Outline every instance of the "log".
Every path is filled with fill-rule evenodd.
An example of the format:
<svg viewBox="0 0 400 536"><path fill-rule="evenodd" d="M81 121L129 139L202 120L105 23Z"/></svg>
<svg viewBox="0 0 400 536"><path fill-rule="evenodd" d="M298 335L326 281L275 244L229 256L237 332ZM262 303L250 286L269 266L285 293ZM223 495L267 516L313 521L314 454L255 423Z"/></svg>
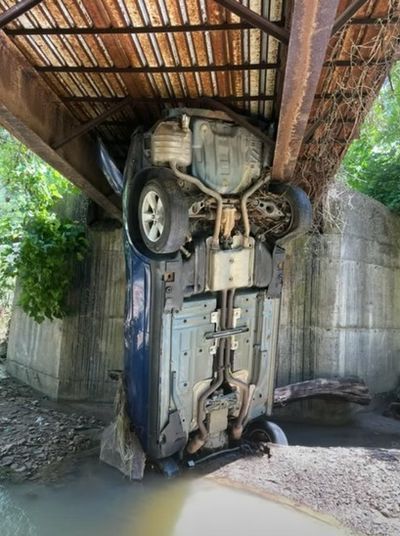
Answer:
<svg viewBox="0 0 400 536"><path fill-rule="evenodd" d="M320 378L296 383L276 388L274 392L274 406L281 406L294 401L313 398L332 399L337 399L362 405L368 405L371 401L371 396L367 386L364 381L353 377L346 378L336 378L328 379Z"/></svg>

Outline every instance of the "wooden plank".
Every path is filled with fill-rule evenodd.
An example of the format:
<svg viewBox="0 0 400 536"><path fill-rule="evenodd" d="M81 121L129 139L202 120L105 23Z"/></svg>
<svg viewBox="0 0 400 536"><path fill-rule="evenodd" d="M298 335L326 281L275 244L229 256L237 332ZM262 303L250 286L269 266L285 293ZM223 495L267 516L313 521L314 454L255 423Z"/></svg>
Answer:
<svg viewBox="0 0 400 536"><path fill-rule="evenodd" d="M255 12L236 0L214 0L219 4L238 16L243 20L249 23L253 26L274 37L286 45L289 41L289 34L286 29L281 26L279 26L275 23L268 20L264 17Z"/></svg>

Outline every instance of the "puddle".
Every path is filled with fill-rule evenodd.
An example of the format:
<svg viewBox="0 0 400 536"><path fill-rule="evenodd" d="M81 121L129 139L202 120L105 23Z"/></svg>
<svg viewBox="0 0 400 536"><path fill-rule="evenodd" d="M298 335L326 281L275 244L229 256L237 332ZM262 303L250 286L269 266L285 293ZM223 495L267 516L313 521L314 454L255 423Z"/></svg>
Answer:
<svg viewBox="0 0 400 536"><path fill-rule="evenodd" d="M343 536L345 532L303 512L256 495L218 484L204 478L180 478L170 482L157 475L149 474L142 483L130 483L122 479L119 474L107 467L94 462L88 462L79 467L79 472L51 485L35 484L24 484L16 486L0 487L0 536L204 536L239 536L272 535Z"/></svg>

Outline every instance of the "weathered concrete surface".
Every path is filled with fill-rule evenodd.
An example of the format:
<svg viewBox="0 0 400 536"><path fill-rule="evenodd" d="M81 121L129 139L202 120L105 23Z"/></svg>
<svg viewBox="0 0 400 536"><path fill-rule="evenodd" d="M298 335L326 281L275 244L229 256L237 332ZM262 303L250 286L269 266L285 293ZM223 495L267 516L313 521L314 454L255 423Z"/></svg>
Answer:
<svg viewBox="0 0 400 536"><path fill-rule="evenodd" d="M60 365L60 376L61 380L58 397L66 399L112 400L116 384L109 379L109 370L121 369L123 352L123 328L125 276L121 229L92 231L88 232L91 244L89 256L76 277L76 285L70 297L70 307L76 313L64 319L63 332L62 359Z"/></svg>
<svg viewBox="0 0 400 536"><path fill-rule="evenodd" d="M289 247L285 267L280 339L280 350L277 381L281 385L309 378L338 375L356 375L365 380L373 394L390 391L398 385L400 373L400 218L394 216L382 205L360 194L351 193L340 186L330 191L324 214L325 218L324 234L299 239ZM305 404L297 406L304 412Z"/></svg>
<svg viewBox="0 0 400 536"><path fill-rule="evenodd" d="M57 398L59 387L59 375L62 341L62 321L58 320L52 322L46 321L39 325L34 322L17 307L13 313L10 330L7 358L7 370L10 374L52 398Z"/></svg>
<svg viewBox="0 0 400 536"><path fill-rule="evenodd" d="M9 373L53 398L84 400L109 401L114 397L115 386L109 377L109 370L121 369L123 350L123 323L125 276L121 228L103 226L88 228L89 254L83 264L77 267L74 284L69 297L69 306L71 314L63 320L46 321L39 325L26 316L19 307L15 308L11 323L8 350L7 368ZM81 204L78 211L82 211Z"/></svg>

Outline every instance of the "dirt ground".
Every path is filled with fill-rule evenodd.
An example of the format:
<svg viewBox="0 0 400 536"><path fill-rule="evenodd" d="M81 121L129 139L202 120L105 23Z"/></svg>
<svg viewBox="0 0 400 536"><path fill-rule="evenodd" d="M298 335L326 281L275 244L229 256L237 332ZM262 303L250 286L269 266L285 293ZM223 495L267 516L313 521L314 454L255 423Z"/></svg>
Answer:
<svg viewBox="0 0 400 536"><path fill-rule="evenodd" d="M369 410L358 412L348 424L339 426L330 426L279 421L289 440L290 447L271 446L271 457L240 457L232 455L224 460L215 459L210 463L199 466L199 472L228 485L244 488L268 497L285 499L301 508L308 508L320 515L335 519L352 534L370 536L400 536L400 420L384 417L383 413L387 407L387 400L376 400Z"/></svg>
<svg viewBox="0 0 400 536"><path fill-rule="evenodd" d="M86 414L81 414L54 409L54 405L46 398L36 393L30 388L8 377L4 372L4 368L0 365L0 481L22 481L30 479L47 479L55 468L80 453L98 447L100 434L104 425L100 420Z"/></svg>
<svg viewBox="0 0 400 536"><path fill-rule="evenodd" d="M381 399L375 401L369 409L356 413L348 425L332 426L279 421L289 440L290 447L272 446L270 460L266 456L259 458L236 458L219 468L215 462L206 471L209 477L237 486L243 486L255 492L274 497L283 497L301 507L307 507L320 514L332 517L354 534L373 536L400 536L400 420L383 417L388 401Z"/></svg>
<svg viewBox="0 0 400 536"><path fill-rule="evenodd" d="M333 517L355 534L391 536L398 536L400 532L400 450L365 448L280 447L273 446L271 450L272 458L243 458L226 465L212 473L211 478L242 486L258 493L285 497L302 507L306 506L317 512Z"/></svg>

